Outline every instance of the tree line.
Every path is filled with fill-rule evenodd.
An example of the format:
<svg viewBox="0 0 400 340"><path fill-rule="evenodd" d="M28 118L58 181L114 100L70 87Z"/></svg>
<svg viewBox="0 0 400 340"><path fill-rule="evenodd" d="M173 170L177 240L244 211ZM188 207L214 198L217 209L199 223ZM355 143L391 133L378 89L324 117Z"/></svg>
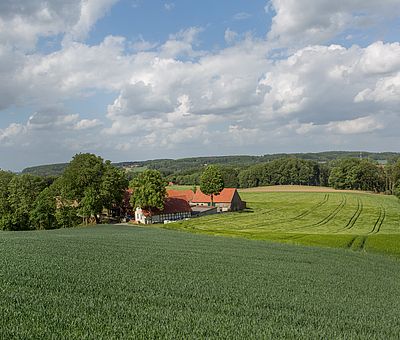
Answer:
<svg viewBox="0 0 400 340"><path fill-rule="evenodd" d="M375 153L367 152L332 151L327 152L311 153L295 153L267 154L259 156L240 155L230 156L221 156L199 157L176 159L160 159L141 161L130 161L115 163L112 164L119 168L132 169L135 171L142 168L158 170L165 176L187 172L192 172L197 170L205 165L217 165L242 169L256 164L265 163L275 160L285 158L293 158L305 160L311 160L319 163L324 162L326 163L340 159L349 158L357 158L360 156L376 161L380 161L389 160L400 157L400 153L388 152ZM43 165L26 168L21 173L26 173L49 176L53 175L58 176L62 174L69 163L53 164Z"/></svg>
<svg viewBox="0 0 400 340"><path fill-rule="evenodd" d="M130 188L138 188L142 177L141 172L130 174L93 154L76 154L59 177L46 177L29 174L17 174L0 170L0 230L11 230L52 229L100 222L99 217L106 211L108 216L114 209L123 213L127 208L124 196L131 180ZM400 159L394 160L383 166L372 160L355 158L341 159L326 163L287 157L244 167L215 165L212 169L218 168L219 183L223 187L244 188L273 185L293 185L328 186L338 189L348 189L378 192L400 196ZM182 173L166 175L157 170L146 171L147 176L156 176L165 185L169 180L178 184L198 185L203 183L202 178L205 169L210 167L201 166L194 170L188 170ZM148 188L144 185L142 194L146 197ZM161 207L160 198L156 206ZM165 189L161 195L165 196Z"/></svg>
<svg viewBox="0 0 400 340"><path fill-rule="evenodd" d="M99 222L99 216L105 209L110 210L116 207L121 208L124 194L128 184L124 171L111 165L110 161L104 161L101 157L91 154L77 154L68 165L62 175L57 178L51 178L28 174L17 175L10 172L0 171L0 230L17 230L50 229L75 226L79 224L86 224L92 222Z"/></svg>
<svg viewBox="0 0 400 340"><path fill-rule="evenodd" d="M260 186L281 185L294 185L327 186L337 189L361 190L393 194L400 189L400 159L393 160L384 166L373 160L354 158L345 158L322 163L316 161L285 157L285 158L278 159L245 167L219 166L226 187L247 188ZM196 185L200 184L200 177L203 169L185 171L177 174L168 175L167 179L177 184Z"/></svg>

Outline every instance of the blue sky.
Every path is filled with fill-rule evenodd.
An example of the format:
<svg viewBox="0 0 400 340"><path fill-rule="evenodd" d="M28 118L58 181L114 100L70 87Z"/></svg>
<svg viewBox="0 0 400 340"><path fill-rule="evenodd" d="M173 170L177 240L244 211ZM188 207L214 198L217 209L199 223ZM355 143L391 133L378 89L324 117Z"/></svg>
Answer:
<svg viewBox="0 0 400 340"><path fill-rule="evenodd" d="M68 161L77 152L93 152L113 161L120 161L230 154L261 154L279 152L306 152L334 150L399 151L400 143L397 132L400 126L400 41L400 0L354 0L333 2L328 0L181 1L99 0L44 1L40 0L4 0L0 5L0 58L0 157L0 168L18 170L31 165Z"/></svg>

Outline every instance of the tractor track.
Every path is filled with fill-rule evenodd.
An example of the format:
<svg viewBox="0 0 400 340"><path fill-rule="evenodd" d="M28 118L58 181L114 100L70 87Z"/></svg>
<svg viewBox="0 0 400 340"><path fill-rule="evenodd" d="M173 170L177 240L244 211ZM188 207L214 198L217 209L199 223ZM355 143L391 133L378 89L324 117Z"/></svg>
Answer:
<svg viewBox="0 0 400 340"><path fill-rule="evenodd" d="M353 228L356 222L361 214L363 210L363 204L360 198L357 198L357 209L356 211L348 222L344 229L348 229L349 230Z"/></svg>
<svg viewBox="0 0 400 340"><path fill-rule="evenodd" d="M327 202L329 198L329 194L325 194L323 200L319 202L313 206L309 209L304 211L298 215L294 217L290 218L290 220L295 220L300 219L305 216L309 215L309 214L317 209L326 203L328 203Z"/></svg>
<svg viewBox="0 0 400 340"><path fill-rule="evenodd" d="M361 251L365 250L365 245L367 240L367 236L362 236L362 238L359 248L357 250Z"/></svg>
<svg viewBox="0 0 400 340"><path fill-rule="evenodd" d="M355 238L354 236L348 244L347 243L347 248L351 249L357 237L356 235Z"/></svg>
<svg viewBox="0 0 400 340"><path fill-rule="evenodd" d="M379 215L372 229L369 233L370 234L375 234L379 233L380 230L386 217L386 210L381 204L380 208Z"/></svg>
<svg viewBox="0 0 400 340"><path fill-rule="evenodd" d="M305 226L294 228L290 229L290 231L307 228L308 227L316 227L321 226L326 224L330 221L343 209L347 202L347 199L345 195L342 195L342 197L341 201L338 206L325 217L321 220L313 224Z"/></svg>
<svg viewBox="0 0 400 340"><path fill-rule="evenodd" d="M364 251L365 249L366 242L368 237L365 235L356 235L358 236L354 236L347 245L347 248L353 251Z"/></svg>
<svg viewBox="0 0 400 340"><path fill-rule="evenodd" d="M309 214L326 203L328 203L327 202L329 198L329 194L325 194L323 199L319 202L313 206L311 208L304 211L298 215L293 217L285 218L280 218L276 220L273 220L269 222L268 223L269 226L275 225L280 223L287 222L295 221ZM265 226L265 222L260 222L262 223L257 223L252 226L252 228L261 228ZM262 213L262 214L266 214L272 211L276 211L283 210L286 208L277 208L270 210Z"/></svg>
<svg viewBox="0 0 400 340"><path fill-rule="evenodd" d="M312 225L313 226L319 226L327 224L330 221L343 209L347 202L347 199L345 195L342 195L342 199L339 205L328 215L324 218L318 222Z"/></svg>
<svg viewBox="0 0 400 340"><path fill-rule="evenodd" d="M363 203L361 199L359 198L357 198L357 208L356 210L346 225L346 226L336 231L335 233L337 233L344 230L348 230L352 229L360 216L363 210Z"/></svg>

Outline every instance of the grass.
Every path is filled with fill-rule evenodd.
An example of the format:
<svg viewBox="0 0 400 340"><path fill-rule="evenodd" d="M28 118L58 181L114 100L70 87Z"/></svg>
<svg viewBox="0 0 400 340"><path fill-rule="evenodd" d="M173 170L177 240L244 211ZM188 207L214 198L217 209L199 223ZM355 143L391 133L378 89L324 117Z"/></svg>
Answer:
<svg viewBox="0 0 400 340"><path fill-rule="evenodd" d="M396 339L400 333L398 314L400 307L400 279L399 260L388 257L360 252L349 252L338 249L297 246L236 238L215 237L154 228L127 226L97 226L97 227L27 232L0 232L0 338L75 338L79 339L140 338L223 338L230 339L257 338ZM383 235L379 231L376 241Z"/></svg>
<svg viewBox="0 0 400 340"><path fill-rule="evenodd" d="M400 256L400 202L396 197L363 193L329 192L241 192L242 197L247 203L249 210L242 212L213 215L166 225L165 227L185 230L198 233L242 237L261 240L269 240L289 243L346 248L359 251L379 252L396 256Z"/></svg>

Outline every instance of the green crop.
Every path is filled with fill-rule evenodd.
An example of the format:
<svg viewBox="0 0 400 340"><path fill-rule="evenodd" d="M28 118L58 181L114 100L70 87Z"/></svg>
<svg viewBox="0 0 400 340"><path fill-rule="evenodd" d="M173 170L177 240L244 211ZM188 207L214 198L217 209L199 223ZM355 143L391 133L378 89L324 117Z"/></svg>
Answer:
<svg viewBox="0 0 400 340"><path fill-rule="evenodd" d="M361 252L351 252L338 249L297 246L261 241L193 234L150 227L116 226L99 226L95 227L26 232L0 232L0 339L37 339L60 338L91 339L133 338L138 339L160 338L181 339L223 338L230 339L264 338L319 339L398 339L400 332L399 314L400 306L400 269L398 259ZM377 241L381 235L380 231L376 236Z"/></svg>
<svg viewBox="0 0 400 340"><path fill-rule="evenodd" d="M264 192L254 193L244 192L240 194L247 203L248 210L241 212L213 215L181 222L168 224L166 228L184 229L189 231L216 235L235 236L264 240L270 240L288 243L346 248L356 250L380 252L400 256L400 201L393 196L355 193L322 193L300 192L285 193Z"/></svg>

